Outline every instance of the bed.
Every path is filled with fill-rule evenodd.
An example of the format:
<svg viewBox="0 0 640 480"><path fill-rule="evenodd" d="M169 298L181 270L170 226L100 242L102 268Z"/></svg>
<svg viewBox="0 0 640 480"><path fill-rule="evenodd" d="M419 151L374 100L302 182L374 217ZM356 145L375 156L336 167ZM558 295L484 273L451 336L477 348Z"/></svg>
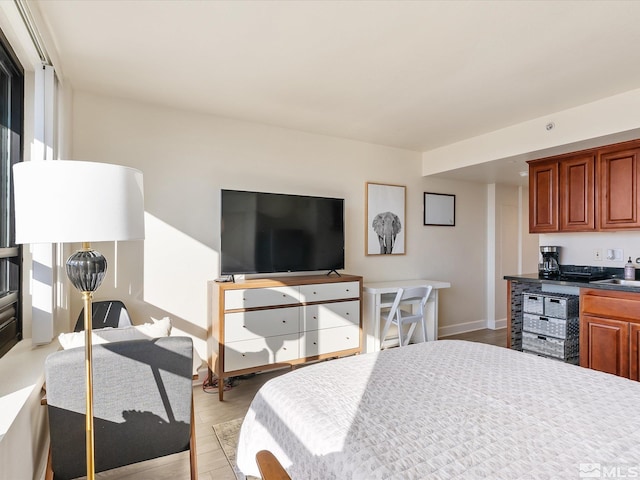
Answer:
<svg viewBox="0 0 640 480"><path fill-rule="evenodd" d="M254 457L259 450L270 450L294 479L439 479L470 478L513 479L598 477L612 472L640 474L640 383L603 373L495 346L462 341L442 340L324 362L299 369L269 381L257 393L242 424L238 444L237 465L244 474L259 476Z"/></svg>

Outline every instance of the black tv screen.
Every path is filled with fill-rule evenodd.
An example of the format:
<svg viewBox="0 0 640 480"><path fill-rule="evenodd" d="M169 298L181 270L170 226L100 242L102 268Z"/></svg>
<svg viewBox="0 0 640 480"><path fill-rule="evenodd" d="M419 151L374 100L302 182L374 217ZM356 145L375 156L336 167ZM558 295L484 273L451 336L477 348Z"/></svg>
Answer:
<svg viewBox="0 0 640 480"><path fill-rule="evenodd" d="M344 199L230 190L221 190L221 275L239 274L336 270L344 268Z"/></svg>

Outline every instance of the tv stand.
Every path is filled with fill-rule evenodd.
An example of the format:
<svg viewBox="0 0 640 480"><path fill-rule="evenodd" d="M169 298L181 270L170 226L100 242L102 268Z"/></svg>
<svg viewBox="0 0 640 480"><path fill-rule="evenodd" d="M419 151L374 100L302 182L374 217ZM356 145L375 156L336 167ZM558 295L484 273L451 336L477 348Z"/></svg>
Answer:
<svg viewBox="0 0 640 480"><path fill-rule="evenodd" d="M225 378L314 361L360 353L362 349L362 277L345 274L337 277L324 275L296 276L255 279L234 283L209 282L209 314L211 334L208 340L208 362L210 371L217 376L219 385L223 384ZM219 400L223 400L224 388L218 388Z"/></svg>

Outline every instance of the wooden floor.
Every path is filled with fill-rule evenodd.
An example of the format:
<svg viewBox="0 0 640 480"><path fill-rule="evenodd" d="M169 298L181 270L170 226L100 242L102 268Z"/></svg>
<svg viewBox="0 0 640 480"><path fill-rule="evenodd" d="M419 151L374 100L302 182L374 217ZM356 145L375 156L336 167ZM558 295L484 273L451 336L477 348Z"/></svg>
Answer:
<svg viewBox="0 0 640 480"><path fill-rule="evenodd" d="M254 395L264 382L287 371L283 370L255 375L254 377L242 380L233 388L225 393L225 402L219 402L217 394L205 393L200 385L194 387L194 395L196 415L196 439L199 480L235 480L235 475L230 467L213 431L213 425L244 416ZM189 463L188 452L145 462L99 474L95 477L100 479L137 480L174 480L189 479ZM506 347L506 329L492 330L487 329L451 336L445 338L474 341Z"/></svg>

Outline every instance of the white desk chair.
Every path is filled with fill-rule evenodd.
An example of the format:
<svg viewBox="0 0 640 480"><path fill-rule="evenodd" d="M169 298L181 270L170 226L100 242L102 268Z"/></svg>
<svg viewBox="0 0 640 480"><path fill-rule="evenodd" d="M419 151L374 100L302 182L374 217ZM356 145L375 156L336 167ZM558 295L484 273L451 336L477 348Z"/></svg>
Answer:
<svg viewBox="0 0 640 480"><path fill-rule="evenodd" d="M402 346L409 344L417 323L420 322L422 327L422 341L427 342L427 332L425 316L425 307L432 290L432 286L425 287L403 288L399 289L390 310L381 335L381 345L384 341L389 331L391 324L397 326L399 345ZM411 324L405 338L403 338L403 327L408 324ZM403 305L412 307L410 313L401 308Z"/></svg>

